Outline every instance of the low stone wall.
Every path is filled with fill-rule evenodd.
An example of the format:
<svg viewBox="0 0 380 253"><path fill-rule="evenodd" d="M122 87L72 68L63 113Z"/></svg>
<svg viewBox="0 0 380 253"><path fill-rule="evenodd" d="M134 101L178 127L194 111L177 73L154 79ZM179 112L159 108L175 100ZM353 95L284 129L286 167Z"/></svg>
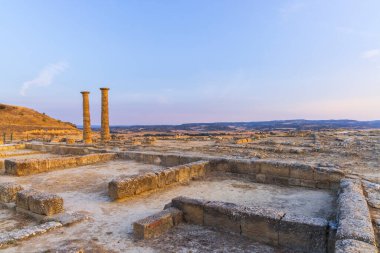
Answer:
<svg viewBox="0 0 380 253"><path fill-rule="evenodd" d="M127 151L125 152L118 152L118 157L122 159L134 160L138 162L146 163L150 164L154 164L168 167L181 165L202 160L206 160L207 157L201 157L185 155L168 154L164 154L155 152L145 152L131 151Z"/></svg>
<svg viewBox="0 0 380 253"><path fill-rule="evenodd" d="M32 190L22 190L17 193L16 198L16 207L19 208L31 211L31 212L36 214L49 216L63 212L63 200L59 195L45 193Z"/></svg>
<svg viewBox="0 0 380 253"><path fill-rule="evenodd" d="M58 169L81 166L95 163L108 161L116 158L116 154L110 153L103 154L91 154L80 156L62 157L43 159L8 160L5 160L5 173L11 175L22 176L40 173Z"/></svg>
<svg viewBox="0 0 380 253"><path fill-rule="evenodd" d="M205 174L206 167L208 163L207 161L200 161L174 167L166 168L162 170L133 176L121 176L113 180L109 183L108 188L109 196L114 200L130 197L141 194L141 193L151 191L162 188L179 183L186 183L193 179L202 178Z"/></svg>
<svg viewBox="0 0 380 253"><path fill-rule="evenodd" d="M171 228L179 224L183 219L183 215L181 211L175 208L168 208L158 213L137 221L133 223L133 228L134 236L138 239L148 239L156 237L166 232Z"/></svg>
<svg viewBox="0 0 380 253"><path fill-rule="evenodd" d="M210 162L208 172L212 173L214 172L218 173L222 172L240 176L251 179L253 181L261 183L286 185L287 186L298 186L314 188L329 189L339 190L339 182L345 176L342 171L332 167L318 167L305 164L270 160L240 159L211 159Z"/></svg>
<svg viewBox="0 0 380 253"><path fill-rule="evenodd" d="M15 183L1 183L0 186L0 202L7 203L11 203L16 201L16 196L18 192L23 190L23 187Z"/></svg>
<svg viewBox="0 0 380 253"><path fill-rule="evenodd" d="M262 242L273 246L291 249L303 252L323 253L327 252L328 240L328 221L325 219L291 215L277 210L257 208L241 206L230 203L192 199L183 197L179 197L172 200L171 206L181 210L185 221L194 224L216 228L220 230L240 234L256 241Z"/></svg>
<svg viewBox="0 0 380 253"><path fill-rule="evenodd" d="M0 151L5 151L19 149L25 149L25 144L9 144L7 145L0 145Z"/></svg>
<svg viewBox="0 0 380 253"><path fill-rule="evenodd" d="M375 237L368 206L365 198L360 180L350 179L342 179L340 186L340 191L338 201L338 213L337 217L338 225L336 236L336 246L335 248L336 252L360 252L356 249L365 248L373 248L375 245ZM376 251L367 251L371 253ZM353 249L350 251L346 250L348 249Z"/></svg>
<svg viewBox="0 0 380 253"><path fill-rule="evenodd" d="M42 144L29 143L25 144L25 149L30 149L42 152L47 152L62 155L84 155L92 153L104 153L107 151L88 147L79 147L62 145L50 144L51 145Z"/></svg>
<svg viewBox="0 0 380 253"><path fill-rule="evenodd" d="M202 160L206 160L210 162L207 166L207 172L211 174L214 173L218 175L221 173L227 173L235 176L247 178L258 183L277 184L289 186L299 186L303 187L339 190L339 182L345 175L343 171L333 167L329 167L313 166L305 164L293 162L285 162L273 160L243 159L237 159L217 158L209 156L195 156L155 153L156 152L145 152L129 151L127 152L119 152L118 155L121 159L129 159L151 164L155 164L163 166L175 166L191 162Z"/></svg>

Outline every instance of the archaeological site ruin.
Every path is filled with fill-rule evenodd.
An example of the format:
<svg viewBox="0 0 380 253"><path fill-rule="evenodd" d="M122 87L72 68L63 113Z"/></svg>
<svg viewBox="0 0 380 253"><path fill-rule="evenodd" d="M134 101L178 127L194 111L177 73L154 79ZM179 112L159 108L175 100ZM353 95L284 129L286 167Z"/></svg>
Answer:
<svg viewBox="0 0 380 253"><path fill-rule="evenodd" d="M83 105L83 131L79 138L66 138L55 142L38 139L5 141L0 147L0 249L5 252L255 252L352 253L356 252L371 253L378 252L380 217L380 178L379 174L380 130L343 130L339 129L311 130L295 130L283 129L266 131L200 132L196 130L160 132L149 131L121 132L110 130L108 99L109 88L101 88L101 130L92 129L90 113L90 91L82 91Z"/></svg>

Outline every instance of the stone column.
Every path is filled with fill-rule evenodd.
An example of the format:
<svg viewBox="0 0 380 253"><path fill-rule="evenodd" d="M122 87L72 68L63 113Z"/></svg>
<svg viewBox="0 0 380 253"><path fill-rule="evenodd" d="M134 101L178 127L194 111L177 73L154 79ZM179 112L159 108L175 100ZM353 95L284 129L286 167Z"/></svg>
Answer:
<svg viewBox="0 0 380 253"><path fill-rule="evenodd" d="M110 139L109 117L108 98L108 94L109 88L100 88L101 92L101 137L102 142L108 142Z"/></svg>
<svg viewBox="0 0 380 253"><path fill-rule="evenodd" d="M88 144L92 143L91 130L90 116L89 103L89 93L91 93L87 91L83 91L81 92L83 99L83 142L86 144Z"/></svg>

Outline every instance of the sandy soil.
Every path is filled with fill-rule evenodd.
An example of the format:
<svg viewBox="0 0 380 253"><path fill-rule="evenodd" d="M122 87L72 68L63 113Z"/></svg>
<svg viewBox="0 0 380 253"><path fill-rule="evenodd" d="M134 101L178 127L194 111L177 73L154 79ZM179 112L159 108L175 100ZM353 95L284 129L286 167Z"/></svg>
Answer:
<svg viewBox="0 0 380 253"><path fill-rule="evenodd" d="M29 226L35 225L38 223L33 220L23 215L18 213L17 214L15 210L0 207L0 233L7 232L17 229L20 229Z"/></svg>

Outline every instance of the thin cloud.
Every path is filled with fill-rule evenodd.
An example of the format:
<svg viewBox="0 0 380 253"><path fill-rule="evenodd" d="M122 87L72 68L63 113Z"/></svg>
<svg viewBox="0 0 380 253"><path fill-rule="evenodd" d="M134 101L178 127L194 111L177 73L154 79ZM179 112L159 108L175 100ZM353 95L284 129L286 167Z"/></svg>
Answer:
<svg viewBox="0 0 380 253"><path fill-rule="evenodd" d="M29 90L36 87L46 87L52 84L55 77L66 70L68 68L68 64L65 62L59 62L45 66L35 78L24 82L21 88L20 93L22 96L26 96L28 90Z"/></svg>
<svg viewBox="0 0 380 253"><path fill-rule="evenodd" d="M369 50L362 53L361 56L362 58L367 59L371 59L375 58L380 57L380 49L372 49L374 50Z"/></svg>

